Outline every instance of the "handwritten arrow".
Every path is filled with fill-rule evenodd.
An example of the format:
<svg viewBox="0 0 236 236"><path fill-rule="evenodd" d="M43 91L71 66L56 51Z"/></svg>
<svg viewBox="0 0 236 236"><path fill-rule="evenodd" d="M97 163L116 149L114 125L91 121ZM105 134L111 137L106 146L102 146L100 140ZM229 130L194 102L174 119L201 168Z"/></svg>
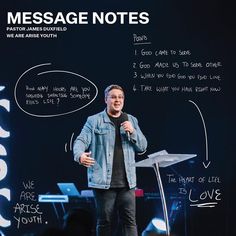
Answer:
<svg viewBox="0 0 236 236"><path fill-rule="evenodd" d="M209 166L211 162L209 161L208 148L208 144L207 131L204 119L202 114L201 111L197 105L197 104L190 100L188 101L191 102L197 109L199 113L200 114L204 129L205 139L205 150L206 156L205 161L202 162L205 169L206 167L206 170Z"/></svg>
<svg viewBox="0 0 236 236"><path fill-rule="evenodd" d="M205 161L203 162L202 162L204 167L207 168L209 167L207 166L209 166L211 162L209 161Z"/></svg>

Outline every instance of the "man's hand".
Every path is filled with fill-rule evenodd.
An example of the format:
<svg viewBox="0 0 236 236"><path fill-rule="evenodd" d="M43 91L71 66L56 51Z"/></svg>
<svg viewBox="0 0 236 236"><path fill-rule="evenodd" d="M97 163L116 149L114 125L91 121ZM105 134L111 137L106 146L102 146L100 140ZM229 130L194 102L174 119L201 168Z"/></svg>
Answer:
<svg viewBox="0 0 236 236"><path fill-rule="evenodd" d="M90 166L94 165L95 161L91 156L91 152L84 152L80 157L80 161L81 165L85 166L86 167L92 167Z"/></svg>
<svg viewBox="0 0 236 236"><path fill-rule="evenodd" d="M134 129L131 122L129 121L123 121L125 122L121 123L121 126L124 128L125 132L129 132L131 135L133 133Z"/></svg>

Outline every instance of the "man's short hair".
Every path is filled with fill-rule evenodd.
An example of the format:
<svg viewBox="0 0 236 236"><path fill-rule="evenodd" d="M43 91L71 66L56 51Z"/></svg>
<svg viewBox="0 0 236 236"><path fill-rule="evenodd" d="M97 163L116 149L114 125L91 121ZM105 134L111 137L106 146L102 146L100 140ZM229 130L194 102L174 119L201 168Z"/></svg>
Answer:
<svg viewBox="0 0 236 236"><path fill-rule="evenodd" d="M117 89L122 91L124 95L124 91L122 87L118 85L114 84L111 84L113 85L109 85L104 91L104 95L106 99L107 97L109 92L113 89Z"/></svg>

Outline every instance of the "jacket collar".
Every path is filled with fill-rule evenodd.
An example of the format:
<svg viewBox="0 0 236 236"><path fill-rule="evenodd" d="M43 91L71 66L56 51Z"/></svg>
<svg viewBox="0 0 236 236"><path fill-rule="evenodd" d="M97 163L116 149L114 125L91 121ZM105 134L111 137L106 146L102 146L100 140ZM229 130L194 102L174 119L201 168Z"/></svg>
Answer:
<svg viewBox="0 0 236 236"><path fill-rule="evenodd" d="M102 113L103 118L104 122L109 123L111 123L111 121L107 113L107 110L106 107ZM121 113L123 113L122 110Z"/></svg>
<svg viewBox="0 0 236 236"><path fill-rule="evenodd" d="M107 113L106 109L105 109L102 114L103 116L103 118L104 122L109 123L111 123L111 121Z"/></svg>

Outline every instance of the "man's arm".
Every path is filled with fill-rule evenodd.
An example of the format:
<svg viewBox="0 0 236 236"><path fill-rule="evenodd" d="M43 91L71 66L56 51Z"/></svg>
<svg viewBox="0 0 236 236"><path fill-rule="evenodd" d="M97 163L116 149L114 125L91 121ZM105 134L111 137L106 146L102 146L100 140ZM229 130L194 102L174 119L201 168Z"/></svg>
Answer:
<svg viewBox="0 0 236 236"><path fill-rule="evenodd" d="M135 117L131 116L130 117L133 128L133 132L130 133L130 140L133 144L136 152L141 153L145 152L147 148L147 142L146 138L142 132L138 124L138 120Z"/></svg>
<svg viewBox="0 0 236 236"><path fill-rule="evenodd" d="M89 147L91 142L92 136L92 127L91 120L88 118L81 132L74 142L73 149L74 156L74 160L87 167L89 167L94 164L94 160L95 159L91 158L91 152L85 152Z"/></svg>

